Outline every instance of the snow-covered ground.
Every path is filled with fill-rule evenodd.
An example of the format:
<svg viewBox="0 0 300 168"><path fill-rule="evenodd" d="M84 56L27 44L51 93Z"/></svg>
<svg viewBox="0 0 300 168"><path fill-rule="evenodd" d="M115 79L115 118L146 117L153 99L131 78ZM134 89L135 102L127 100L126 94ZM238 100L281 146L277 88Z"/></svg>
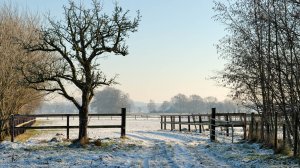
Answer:
<svg viewBox="0 0 300 168"><path fill-rule="evenodd" d="M172 168L183 167L276 167L299 167L298 161L283 155L273 155L273 151L269 149L260 149L260 144L238 143L239 136L234 139L235 143L231 143L231 138L216 137L219 142L213 143L209 141L209 132L199 133L180 132L176 131L160 130L160 126L159 119L140 119L136 120L132 119L127 119L127 138L120 139L120 129L90 129L89 134L92 139L102 139L102 146L89 145L84 148L78 148L70 146L70 142L60 140L65 138L66 130L53 130L49 131L41 130L39 134L31 138L24 143L18 142L13 143L5 141L0 144L0 167L29 167L91 167L168 167ZM120 119L103 119L91 118L89 125L95 125L120 124ZM37 123L43 123L43 125L66 124L66 119L57 118L55 119L43 120ZM71 138L76 138L77 134L77 129L69 131ZM74 125L79 121L71 118L71 125ZM55 141L52 140L55 136Z"/></svg>

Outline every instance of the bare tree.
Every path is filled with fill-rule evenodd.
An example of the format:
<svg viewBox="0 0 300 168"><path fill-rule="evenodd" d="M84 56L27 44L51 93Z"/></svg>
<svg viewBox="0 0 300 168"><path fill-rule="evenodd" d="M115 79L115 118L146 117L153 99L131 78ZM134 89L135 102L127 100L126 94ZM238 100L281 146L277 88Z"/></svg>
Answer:
<svg viewBox="0 0 300 168"><path fill-rule="evenodd" d="M297 127L294 122L300 120L297 116L300 112L300 79L299 70L300 64L299 59L299 39L300 35L299 22L299 16L300 7L298 1L285 1L259 0L251 1L243 0L239 1L235 0L228 0L226 3L217 1L215 9L218 13L216 18L227 26L228 35L222 39L219 48L220 53L229 61L221 75L221 82L232 89L234 98L242 100L244 104L256 110L261 116L262 123L261 128L262 131L266 127L274 130L274 116L276 111L285 117L284 121L287 126L289 143L293 146L298 144L291 144L292 137L298 134ZM267 136L261 131L260 139L266 142L270 142Z"/></svg>
<svg viewBox="0 0 300 168"><path fill-rule="evenodd" d="M22 81L23 77L22 73L18 70L20 65L18 64L22 61L25 64L29 65L33 62L36 62L34 55L26 52L20 45L18 45L15 37L24 38L22 39L27 39L30 37L28 35L32 33L33 28L32 27L37 24L37 23L33 16L27 15L26 13L18 11L18 9L13 7L9 4L3 4L0 8L0 77L0 130L4 129L8 130L8 120L11 114L17 114L32 113L38 106L42 100L43 94L38 92L23 85ZM9 132L4 132L0 131L0 140Z"/></svg>
<svg viewBox="0 0 300 168"><path fill-rule="evenodd" d="M139 11L137 17L132 20L129 19L128 14L129 11L125 11L120 7L116 5L114 10L111 16L104 13L99 1L94 0L92 4L92 9L86 9L82 3L78 5L71 1L68 6L64 6L64 21L58 21L48 18L49 24L44 28L37 30L40 35L40 42L37 43L33 41L24 43L25 48L32 52L43 51L57 54L46 62L47 66L40 67L38 66L28 71L24 72L25 77L28 83L31 87L41 91L52 92L56 92L63 96L74 104L79 111L79 133L78 138L81 143L85 143L88 137L87 132L89 106L94 94L95 88L104 85L111 85L116 83L116 77L107 78L99 68L98 58L106 53L111 53L124 56L128 54L128 48L125 41L130 32L136 32L140 19ZM67 89L70 84L76 87L80 92L81 100L77 100ZM36 85L45 82L50 82L41 87Z"/></svg>

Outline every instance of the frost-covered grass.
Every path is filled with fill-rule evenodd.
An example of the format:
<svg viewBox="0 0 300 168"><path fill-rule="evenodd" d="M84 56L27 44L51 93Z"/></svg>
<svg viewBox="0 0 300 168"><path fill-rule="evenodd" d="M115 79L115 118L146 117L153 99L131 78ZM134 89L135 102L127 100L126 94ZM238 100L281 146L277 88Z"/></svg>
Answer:
<svg viewBox="0 0 300 168"><path fill-rule="evenodd" d="M235 143L232 144L230 138L217 137L218 142L214 143L210 142L209 137L209 132L200 133L192 132L165 131L159 130L160 126L159 119L140 120L127 119L127 138L120 139L120 129L93 129L89 131L91 142L101 138L101 147L92 143L82 148L73 147L70 141L65 140L65 130L40 131L25 142L18 142L12 143L6 140L0 144L0 167L70 167L269 167L299 167L298 160L282 155L274 155L272 149L261 149L259 144L251 143L238 142L240 137L235 137ZM119 119L99 119L91 119L89 124L118 124ZM44 124L55 124L59 123L63 125L67 121L60 119L45 120ZM71 130L71 138L76 138L77 130ZM71 123L76 124L75 118Z"/></svg>

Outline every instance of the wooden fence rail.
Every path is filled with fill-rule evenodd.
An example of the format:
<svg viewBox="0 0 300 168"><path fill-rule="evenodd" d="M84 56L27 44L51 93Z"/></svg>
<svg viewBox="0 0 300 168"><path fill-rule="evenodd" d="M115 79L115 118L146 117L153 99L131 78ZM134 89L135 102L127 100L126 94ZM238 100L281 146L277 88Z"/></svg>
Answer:
<svg viewBox="0 0 300 168"><path fill-rule="evenodd" d="M79 126L70 126L70 118L71 116L75 117L80 115L76 114L33 114L31 115L12 115L11 118L10 130L11 132L11 142L14 142L14 137L16 136L15 132L21 129L21 130L32 129L66 129L67 135L67 139L69 139L69 129L79 128ZM64 126L35 126L24 124L15 123L15 121L19 121L19 118L23 118L27 117L40 118L59 117L66 117L66 125ZM120 128L121 130L121 137L125 137L126 133L126 108L121 108L121 113L107 114L89 114L89 116L95 116L99 117L108 116L120 116L121 118L121 125L88 125L88 128Z"/></svg>

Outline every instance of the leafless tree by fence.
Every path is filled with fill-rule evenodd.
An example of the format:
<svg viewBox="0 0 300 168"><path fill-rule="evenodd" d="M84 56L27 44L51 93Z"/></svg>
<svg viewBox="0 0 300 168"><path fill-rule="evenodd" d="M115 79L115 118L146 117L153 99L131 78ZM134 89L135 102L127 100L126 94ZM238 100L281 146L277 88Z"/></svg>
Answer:
<svg viewBox="0 0 300 168"><path fill-rule="evenodd" d="M287 138L293 148L299 145L292 140L299 136L299 125L295 125L299 120L300 99L299 50L300 52L299 42L300 28L299 30L300 17L299 13L300 9L299 3L295 1L275 1L269 0L249 1L245 0L239 1L233 0L229 0L228 3L219 2L214 6L217 13L216 19L227 25L228 35L221 40L218 46L220 52L223 57L228 60L228 64L218 78L224 84L232 89L232 94L233 98L241 100L244 105L258 112L261 116L260 130L264 130L267 126L270 131L276 130L274 117L276 113L284 115L284 123L288 132ZM265 135L265 131L260 131L260 140L268 143L268 139Z"/></svg>
<svg viewBox="0 0 300 168"><path fill-rule="evenodd" d="M126 56L128 53L128 48L125 41L131 31L136 33L140 18L139 14L132 21L128 16L128 11L124 11L117 4L111 16L104 13L102 5L96 0L92 0L92 9L87 9L82 3L78 5L69 0L69 5L64 7L64 21L58 21L48 18L48 24L45 28L37 29L40 34L40 41L24 41L23 46L34 53L43 51L56 54L55 59L47 57L52 61L47 61L47 66L35 66L35 68L24 72L28 85L37 90L49 92L56 92L64 97L75 105L79 112L80 119L78 138L82 144L88 141L87 129L89 108L91 101L94 96L94 92L95 88L105 85L111 85L116 83L116 77L107 78L99 68L99 56L109 53ZM77 89L80 94L80 100L77 100L68 90L67 86L73 85ZM37 84L44 84L42 86ZM50 82L47 84L44 82Z"/></svg>
<svg viewBox="0 0 300 168"><path fill-rule="evenodd" d="M0 8L0 78L0 130L6 130L0 132L0 140L4 138L4 136L8 134L8 121L11 114L26 114L32 112L38 106L41 101L43 94L39 93L38 92L23 85L22 80L23 76L19 69L21 65L20 62L23 62L25 66L30 66L32 62L36 62L36 56L42 53L37 53L34 55L25 51L18 43L18 39L28 39L30 34L32 34L33 26L37 23L34 17L30 16L25 13L18 11L18 9L13 7L8 4L3 4Z"/></svg>

